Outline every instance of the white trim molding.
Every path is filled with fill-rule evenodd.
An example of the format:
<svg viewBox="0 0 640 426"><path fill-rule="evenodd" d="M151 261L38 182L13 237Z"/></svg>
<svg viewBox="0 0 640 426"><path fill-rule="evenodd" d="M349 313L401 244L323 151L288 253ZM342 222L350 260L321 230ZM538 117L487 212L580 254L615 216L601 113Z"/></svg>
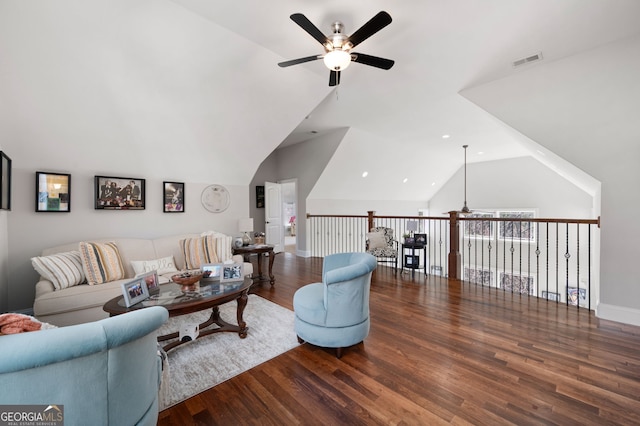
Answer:
<svg viewBox="0 0 640 426"><path fill-rule="evenodd" d="M621 306L599 303L596 309L596 316L602 319L619 322L640 327L640 310Z"/></svg>

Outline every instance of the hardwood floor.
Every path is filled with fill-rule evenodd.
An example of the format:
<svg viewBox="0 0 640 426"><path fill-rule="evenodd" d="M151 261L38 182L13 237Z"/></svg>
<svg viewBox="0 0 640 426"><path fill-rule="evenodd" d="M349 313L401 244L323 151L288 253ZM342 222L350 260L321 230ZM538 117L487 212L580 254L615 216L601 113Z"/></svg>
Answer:
<svg viewBox="0 0 640 426"><path fill-rule="evenodd" d="M341 359L336 359L334 351L305 344L160 413L159 425L236 425L435 424L550 424L573 425L640 424L640 328L598 319L592 312L543 300L419 274L415 278L380 266L374 273L370 296L371 330L365 342L345 350ZM276 285L263 284L254 292L291 310L294 291L306 283L320 281L322 260L298 258L283 252L275 260Z"/></svg>

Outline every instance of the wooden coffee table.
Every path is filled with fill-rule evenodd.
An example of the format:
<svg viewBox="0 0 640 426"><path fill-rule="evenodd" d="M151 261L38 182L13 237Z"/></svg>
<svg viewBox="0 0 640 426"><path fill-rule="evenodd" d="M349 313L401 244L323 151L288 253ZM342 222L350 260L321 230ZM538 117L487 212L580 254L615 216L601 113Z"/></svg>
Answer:
<svg viewBox="0 0 640 426"><path fill-rule="evenodd" d="M246 338L248 329L243 318L243 313L248 300L248 292L252 282L252 278L246 277L242 281L220 284L219 282L196 285L194 289L183 289L179 284L173 283L160 285L159 291L148 299L130 307L126 307L122 296L115 297L104 304L103 310L114 316L150 306L164 306L169 312L169 316L173 317L201 311L210 308L212 312L210 318L199 325L199 338L218 332L237 332L240 338ZM227 322L220 317L219 306L232 300L237 300L237 326ZM174 332L169 334L157 337L159 342L179 338L179 332ZM178 340L164 346L163 350L167 351L185 342ZM208 328L214 324L218 327Z"/></svg>

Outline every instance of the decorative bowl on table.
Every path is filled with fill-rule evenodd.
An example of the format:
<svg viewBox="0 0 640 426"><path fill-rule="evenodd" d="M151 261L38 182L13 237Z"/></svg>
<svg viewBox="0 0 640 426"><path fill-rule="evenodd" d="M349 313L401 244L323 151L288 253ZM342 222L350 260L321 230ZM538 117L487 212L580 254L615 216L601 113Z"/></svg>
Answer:
<svg viewBox="0 0 640 426"><path fill-rule="evenodd" d="M184 273L173 275L171 278L172 281L180 285L183 291L194 291L198 282L203 278L205 274L201 272L184 272Z"/></svg>

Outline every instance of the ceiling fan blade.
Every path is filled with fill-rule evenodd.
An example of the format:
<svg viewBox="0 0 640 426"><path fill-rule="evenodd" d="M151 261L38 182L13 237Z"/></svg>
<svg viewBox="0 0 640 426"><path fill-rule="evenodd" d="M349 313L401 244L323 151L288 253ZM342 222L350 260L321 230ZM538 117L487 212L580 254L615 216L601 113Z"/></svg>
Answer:
<svg viewBox="0 0 640 426"><path fill-rule="evenodd" d="M381 11L367 22L348 38L348 42L350 42L354 47L361 43L365 40L391 23L392 19L390 15L385 11Z"/></svg>
<svg viewBox="0 0 640 426"><path fill-rule="evenodd" d="M307 18L303 14L299 13L295 13L290 16L291 21L292 20L321 44L324 45L329 41L325 35Z"/></svg>
<svg viewBox="0 0 640 426"><path fill-rule="evenodd" d="M339 71L335 71L331 70L330 73L329 86L336 86L340 84L340 78L341 72Z"/></svg>
<svg viewBox="0 0 640 426"><path fill-rule="evenodd" d="M310 56L296 59L282 62L281 62L277 64L281 67L286 67L294 65L303 63L308 62L322 58L322 55L313 55L315 56Z"/></svg>
<svg viewBox="0 0 640 426"><path fill-rule="evenodd" d="M375 67L383 69L388 70L396 63L392 60L374 56L353 52L352 53L352 61Z"/></svg>

